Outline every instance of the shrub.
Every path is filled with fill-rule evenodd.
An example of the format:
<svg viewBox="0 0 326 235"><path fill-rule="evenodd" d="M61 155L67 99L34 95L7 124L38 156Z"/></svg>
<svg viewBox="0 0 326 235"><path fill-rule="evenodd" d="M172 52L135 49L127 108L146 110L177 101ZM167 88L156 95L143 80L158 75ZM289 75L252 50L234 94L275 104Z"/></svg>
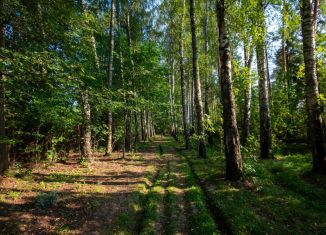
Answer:
<svg viewBox="0 0 326 235"><path fill-rule="evenodd" d="M47 193L43 192L39 193L36 204L39 208L43 209L51 207L55 205L59 197L59 196L58 192L54 191L55 192L51 192Z"/></svg>

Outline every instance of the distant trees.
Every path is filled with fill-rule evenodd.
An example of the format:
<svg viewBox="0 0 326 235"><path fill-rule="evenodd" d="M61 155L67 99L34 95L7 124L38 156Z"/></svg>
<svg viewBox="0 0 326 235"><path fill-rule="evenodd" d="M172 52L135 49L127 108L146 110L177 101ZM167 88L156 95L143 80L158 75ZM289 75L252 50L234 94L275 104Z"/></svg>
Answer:
<svg viewBox="0 0 326 235"><path fill-rule="evenodd" d="M98 4L88 0L78 1L68 1L60 0L49 3L45 1L14 1L4 0L0 9L1 43L0 58L0 172L8 167L8 152L11 159L23 159L27 161L38 161L40 157L51 160L64 159L70 150L78 151L84 160L90 160L94 152L105 148L109 154L114 146L118 151L128 140L127 147L132 148L132 137L138 137L138 111L142 113L142 131L144 135L144 141L152 137L156 132L163 133L167 119L164 114L168 109L168 85L166 65L161 63L159 42L155 39L156 33L149 30L152 21L151 16L145 14L148 10L146 1L129 4L125 1L111 1ZM114 119L114 124L108 116ZM132 49L130 42L133 38Z"/></svg>
<svg viewBox="0 0 326 235"><path fill-rule="evenodd" d="M8 158L59 159L71 150L79 151L83 158L90 159L95 151L103 148L109 156L113 150L132 151L140 140L147 141L156 133L172 134L188 148L198 148L198 157L207 158L207 142L214 148L226 153L226 178L232 181L242 179L242 156L259 154L264 160L273 156L273 143L276 149L289 153L292 145L301 146L305 149L304 141L307 131L313 154L313 169L318 172L325 172L325 140L323 119L326 115L323 109L326 88L325 73L324 39L317 29L325 26L325 21L320 20L325 14L325 7L319 7L319 0L281 1L227 1L163 0L159 7L150 0L138 1L71 1L59 0L50 3L45 1L16 1L2 0L0 12L0 172L8 168ZM277 29L272 36L269 32L269 20L273 17ZM271 54L276 57L272 60L274 71L268 72L268 60ZM244 152L240 153L240 137Z"/></svg>

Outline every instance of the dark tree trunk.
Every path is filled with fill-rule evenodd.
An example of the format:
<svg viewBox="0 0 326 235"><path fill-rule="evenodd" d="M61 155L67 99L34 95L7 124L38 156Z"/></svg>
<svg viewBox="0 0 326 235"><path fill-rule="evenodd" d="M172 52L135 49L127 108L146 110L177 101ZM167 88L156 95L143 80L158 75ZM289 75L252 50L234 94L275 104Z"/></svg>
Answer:
<svg viewBox="0 0 326 235"><path fill-rule="evenodd" d="M131 150L132 146L132 142L131 127L131 116L129 111L126 111L125 117L126 115L125 122L125 148L127 152Z"/></svg>
<svg viewBox="0 0 326 235"><path fill-rule="evenodd" d="M272 157L272 132L271 125L270 104L269 100L270 98L268 73L267 69L266 54L265 47L266 49L266 42L264 37L256 44L257 67L259 78L259 99L260 121L260 156L263 160ZM266 27L265 22L261 19L259 26L264 33ZM262 1L259 2L260 9L262 16L264 13L264 7Z"/></svg>
<svg viewBox="0 0 326 235"><path fill-rule="evenodd" d="M141 134L142 138L143 143L146 139L145 128L145 126L144 112L142 109L141 112L141 132L142 136Z"/></svg>
<svg viewBox="0 0 326 235"><path fill-rule="evenodd" d="M6 138L5 125L5 91L4 80L4 76L0 70L0 174L1 174L6 170L8 169L9 165L8 151L8 147L6 143L4 142ZM1 48L5 48L5 26L1 24L0 40L0 44Z"/></svg>
<svg viewBox="0 0 326 235"><path fill-rule="evenodd" d="M138 119L138 115L136 111L134 111L134 117L135 133L135 137L134 141L135 147L139 142L139 126Z"/></svg>
<svg viewBox="0 0 326 235"><path fill-rule="evenodd" d="M232 85L231 67L230 43L226 21L226 16L225 5L224 0L219 0L221 1L217 1L217 10L219 33L219 53L221 61L221 72L220 76L221 86L221 97L223 108L223 118L224 138L226 161L226 180L236 181L242 179L243 170L243 166L242 159L240 151L240 143L238 131L237 127L236 110L234 97Z"/></svg>
<svg viewBox="0 0 326 235"><path fill-rule="evenodd" d="M112 86L113 74L113 69L114 49L114 35L115 15L115 0L112 0L111 9L110 29L110 50L109 55L108 74L108 86L109 90ZM112 112L113 111L109 110L108 115L108 132L107 139L106 154L104 155L111 155L113 147L112 146L112 131L113 121Z"/></svg>
<svg viewBox="0 0 326 235"><path fill-rule="evenodd" d="M148 139L150 139L152 137L151 134L151 117L149 111L147 111L147 127L146 125Z"/></svg>
<svg viewBox="0 0 326 235"><path fill-rule="evenodd" d="M190 13L191 27L192 41L193 63L194 90L195 91L194 95L195 101L196 114L197 128L197 134L199 138L199 142L198 153L199 157L204 158L208 157L207 156L207 152L205 140L204 117L202 101L201 92L201 85L199 73L198 54L197 40L196 27L195 4L195 0L190 0Z"/></svg>
<svg viewBox="0 0 326 235"><path fill-rule="evenodd" d="M185 0L183 0L183 7L181 25L181 33L179 42L180 62L180 72L181 92L181 99L183 115L183 124L185 143L185 148L188 149L190 148L190 140L189 123L189 119L187 103L187 90L186 88L187 84L185 76L184 65L184 32L184 27L185 7Z"/></svg>
<svg viewBox="0 0 326 235"><path fill-rule="evenodd" d="M318 81L317 76L316 53L315 31L314 26L314 16L312 12L312 4L311 0L301 0L302 6L301 10L302 22L303 48L305 67L306 97L306 104L308 112L308 127L310 135L310 140L312 152L313 162L313 171L318 172L326 173L326 159L325 161L324 135L322 115L322 109L319 98ZM319 2L316 0L315 4Z"/></svg>

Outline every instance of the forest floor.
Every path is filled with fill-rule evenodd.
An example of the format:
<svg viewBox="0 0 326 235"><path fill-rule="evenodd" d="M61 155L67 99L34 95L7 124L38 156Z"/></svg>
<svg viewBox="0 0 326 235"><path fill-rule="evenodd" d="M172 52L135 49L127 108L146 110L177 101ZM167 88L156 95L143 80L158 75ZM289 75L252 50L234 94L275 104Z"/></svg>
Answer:
<svg viewBox="0 0 326 235"><path fill-rule="evenodd" d="M109 157L105 157L101 154L95 154L93 163L80 165L77 155L71 155L65 163L41 163L31 166L18 165L0 179L0 234L207 234L326 234L326 177L308 174L310 156L303 155L277 156L275 160L262 161L246 157L244 166L246 179L244 182L230 183L224 180L224 159L220 154L210 148L208 160L196 158L195 151L185 151L170 138L156 137L150 143L139 144L137 152L129 154L125 159L121 159L121 153L115 153Z"/></svg>

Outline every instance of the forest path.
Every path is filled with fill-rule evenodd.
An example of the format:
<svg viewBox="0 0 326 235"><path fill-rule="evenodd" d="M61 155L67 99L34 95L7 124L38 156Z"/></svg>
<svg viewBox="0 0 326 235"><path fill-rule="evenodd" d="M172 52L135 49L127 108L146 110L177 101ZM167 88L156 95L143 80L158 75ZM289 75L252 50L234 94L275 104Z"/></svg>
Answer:
<svg viewBox="0 0 326 235"><path fill-rule="evenodd" d="M201 231L207 231L206 220L212 221L200 190L195 181L189 177L190 169L186 161L176 154L174 143L170 138L157 137L148 143L140 144L137 152L128 154L125 160L121 158L122 153L115 153L109 157L105 157L101 154L94 154L94 161L86 165L78 164L78 155L72 155L63 163L44 163L28 168L22 166L9 172L6 177L0 178L0 234L19 234L23 233L32 234L201 234ZM215 224L211 223L209 229L215 232Z"/></svg>

